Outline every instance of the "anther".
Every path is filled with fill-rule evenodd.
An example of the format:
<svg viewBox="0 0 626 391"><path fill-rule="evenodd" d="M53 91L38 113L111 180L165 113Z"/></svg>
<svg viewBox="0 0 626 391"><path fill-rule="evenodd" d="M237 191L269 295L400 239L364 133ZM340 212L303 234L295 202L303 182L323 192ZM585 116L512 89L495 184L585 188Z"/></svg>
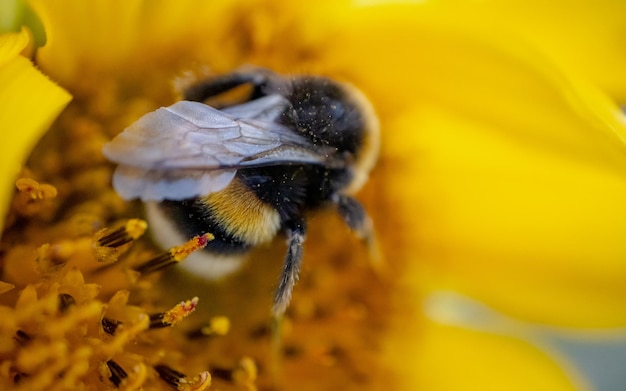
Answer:
<svg viewBox="0 0 626 391"><path fill-rule="evenodd" d="M151 329L162 328L172 326L178 323L195 310L198 302L198 297L194 297L193 299L182 302L178 304L168 311L150 315L150 323L149 328Z"/></svg>
<svg viewBox="0 0 626 391"><path fill-rule="evenodd" d="M191 339L195 339L199 338L217 336L222 336L227 334L230 328L230 322L228 318L224 316L217 316L210 319L209 323L198 328L191 330L187 333L187 337Z"/></svg>
<svg viewBox="0 0 626 391"><path fill-rule="evenodd" d="M205 247L214 237L212 234L208 233L203 235L193 237L192 239L180 246L172 247L167 251L148 261L134 268L137 271L143 274L155 272L182 261L190 254Z"/></svg>
<svg viewBox="0 0 626 391"><path fill-rule="evenodd" d="M191 379L182 373L166 365L156 365L155 368L161 379L165 381L169 386L176 390L183 391L181 390L190 391L202 391L209 387L212 379L208 371L202 372L195 377Z"/></svg>
<svg viewBox="0 0 626 391"><path fill-rule="evenodd" d="M66 293L63 293L58 295L59 305L59 310L61 313L65 313L71 307L77 304L74 298L74 297Z"/></svg>
<svg viewBox="0 0 626 391"><path fill-rule="evenodd" d="M107 360L106 364L111 374L109 380L116 386L114 387L119 387L123 380L127 378L128 376L126 372L119 364L112 360Z"/></svg>
<svg viewBox="0 0 626 391"><path fill-rule="evenodd" d="M98 246L116 248L128 243L141 237L147 228L147 224L144 220L134 219L130 219L122 226L116 229L97 239Z"/></svg>
<svg viewBox="0 0 626 391"><path fill-rule="evenodd" d="M102 327L104 332L110 335L115 335L115 333L117 329L122 323L122 322L104 317L101 322Z"/></svg>

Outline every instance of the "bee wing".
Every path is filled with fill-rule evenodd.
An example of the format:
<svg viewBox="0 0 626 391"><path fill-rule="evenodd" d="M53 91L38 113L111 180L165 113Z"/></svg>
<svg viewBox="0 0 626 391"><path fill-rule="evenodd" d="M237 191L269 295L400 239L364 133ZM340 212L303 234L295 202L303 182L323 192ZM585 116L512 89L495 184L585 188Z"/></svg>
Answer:
<svg viewBox="0 0 626 391"><path fill-rule="evenodd" d="M282 95L271 95L257 99L241 104L224 108L219 111L226 113L235 118L242 118L260 120L264 121L275 122L282 113L290 104Z"/></svg>
<svg viewBox="0 0 626 391"><path fill-rule="evenodd" d="M334 159L334 149L315 148L309 140L297 134L290 129L274 121L290 102L278 95L271 95L251 102L221 111L198 102L182 101L147 114L127 128L103 148L103 152L108 159L119 164L114 176L113 184L120 195L127 199L140 198L145 201L166 199L179 200L219 191L228 185L239 168L293 163L326 164Z"/></svg>
<svg viewBox="0 0 626 391"><path fill-rule="evenodd" d="M144 201L181 200L208 194L221 190L229 184L236 174L236 170L182 170L178 171L166 170L152 170L125 165L119 165L116 170L113 177L113 186L121 197L125 199L132 199L139 198Z"/></svg>

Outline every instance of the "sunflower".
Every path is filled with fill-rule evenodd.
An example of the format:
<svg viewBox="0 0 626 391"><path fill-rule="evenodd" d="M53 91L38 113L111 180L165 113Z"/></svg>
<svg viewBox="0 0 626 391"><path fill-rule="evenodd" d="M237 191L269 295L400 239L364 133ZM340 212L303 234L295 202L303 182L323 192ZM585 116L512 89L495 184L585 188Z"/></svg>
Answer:
<svg viewBox="0 0 626 391"><path fill-rule="evenodd" d="M0 385L22 389L204 389L211 383L220 389L377 390L500 390L598 390L607 383L581 363L593 349L574 349L624 343L626 280L625 264L626 124L618 104L626 99L625 57L621 19L626 7L621 1L549 2L370 2L324 1L299 4L245 0L235 2L79 0L29 1L45 30L45 45L34 49L28 30L3 35L0 44L0 118L4 126L0 203L6 218L2 240L2 341L0 345ZM140 116L177 99L176 86L195 78L226 73L245 65L263 66L280 73L313 73L352 83L367 95L378 112L382 130L381 157L367 185L358 196L375 221L382 257L381 264L372 264L365 249L331 212L322 211L311 220L302 276L277 346L273 340L268 306L283 250L280 243L254 250L247 265L237 274L215 285L171 268L153 271L152 264L172 259L178 248L163 254L141 237L146 227L137 204L123 202L109 186L113 167L101 156L102 145ZM195 238L182 251L200 248L202 240Z"/></svg>

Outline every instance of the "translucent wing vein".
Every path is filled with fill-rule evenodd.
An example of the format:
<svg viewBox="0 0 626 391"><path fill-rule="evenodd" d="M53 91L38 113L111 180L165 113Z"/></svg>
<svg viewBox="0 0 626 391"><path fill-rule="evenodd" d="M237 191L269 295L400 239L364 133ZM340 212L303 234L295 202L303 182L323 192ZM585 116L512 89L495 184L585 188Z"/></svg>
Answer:
<svg viewBox="0 0 626 391"><path fill-rule="evenodd" d="M127 199L140 198L145 201L166 199L179 200L207 194L221 190L228 185L239 168L279 164L326 164L333 159L334 150L313 146L309 140L275 121L289 104L282 96L272 95L221 111L198 102L180 101L171 106L154 111L145 115L104 146L103 151L108 159L119 164L114 176L114 187L122 197Z"/></svg>

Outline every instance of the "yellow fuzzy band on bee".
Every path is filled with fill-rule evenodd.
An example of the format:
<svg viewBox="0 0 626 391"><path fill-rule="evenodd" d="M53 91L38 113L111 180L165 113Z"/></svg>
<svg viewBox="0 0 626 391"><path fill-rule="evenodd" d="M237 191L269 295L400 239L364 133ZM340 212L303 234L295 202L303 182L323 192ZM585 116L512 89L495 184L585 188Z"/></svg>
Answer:
<svg viewBox="0 0 626 391"><path fill-rule="evenodd" d="M280 217L277 211L269 205L260 200L257 196L240 181L235 179L222 191L208 195L202 199L210 210L212 215L224 230L241 240L252 245L270 241L276 234L280 228Z"/></svg>

